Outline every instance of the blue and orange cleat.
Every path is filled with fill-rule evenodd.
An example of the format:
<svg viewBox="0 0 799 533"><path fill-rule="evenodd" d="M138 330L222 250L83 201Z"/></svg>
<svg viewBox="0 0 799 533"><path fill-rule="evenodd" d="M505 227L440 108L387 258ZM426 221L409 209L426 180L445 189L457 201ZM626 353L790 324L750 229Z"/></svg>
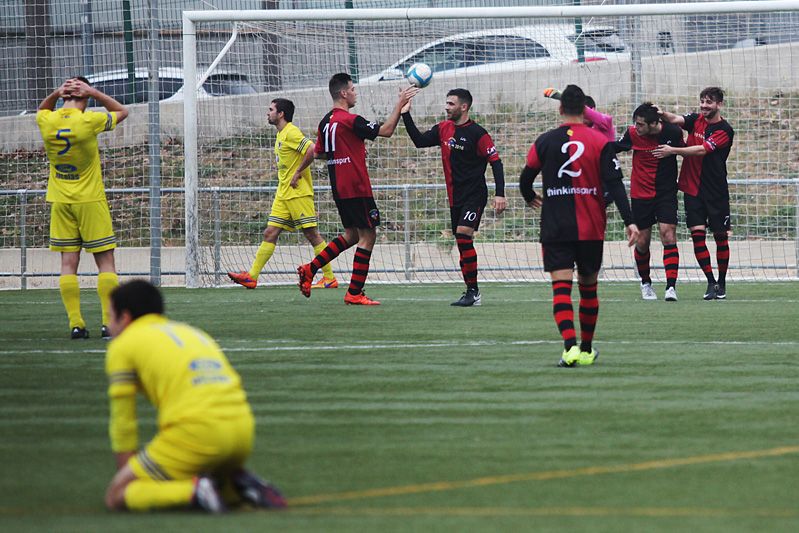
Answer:
<svg viewBox="0 0 799 533"><path fill-rule="evenodd" d="M311 295L311 287L313 279L313 274L311 271L311 264L304 264L297 267L298 279L298 286L301 292L305 297L309 298Z"/></svg>
<svg viewBox="0 0 799 533"><path fill-rule="evenodd" d="M380 305L379 301L368 298L365 294L365 292L361 292L361 293L357 295L353 295L348 292L345 295L344 300L347 305L367 305L369 306Z"/></svg>
<svg viewBox="0 0 799 533"><path fill-rule="evenodd" d="M249 289L254 289L257 285L257 280L251 277L250 272L243 271L241 272L228 272L228 276L232 281Z"/></svg>
<svg viewBox="0 0 799 533"><path fill-rule="evenodd" d="M339 287L338 283L336 278L329 278L323 277L316 283L311 286L312 289L334 289Z"/></svg>

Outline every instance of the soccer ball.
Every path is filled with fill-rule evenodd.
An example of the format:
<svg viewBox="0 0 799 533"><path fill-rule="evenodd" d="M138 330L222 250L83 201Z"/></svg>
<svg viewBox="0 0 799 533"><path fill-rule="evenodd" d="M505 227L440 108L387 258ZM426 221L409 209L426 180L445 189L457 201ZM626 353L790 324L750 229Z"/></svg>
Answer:
<svg viewBox="0 0 799 533"><path fill-rule="evenodd" d="M421 88L426 87L432 79L433 75L432 69L426 63L415 63L408 69L406 77L411 85Z"/></svg>

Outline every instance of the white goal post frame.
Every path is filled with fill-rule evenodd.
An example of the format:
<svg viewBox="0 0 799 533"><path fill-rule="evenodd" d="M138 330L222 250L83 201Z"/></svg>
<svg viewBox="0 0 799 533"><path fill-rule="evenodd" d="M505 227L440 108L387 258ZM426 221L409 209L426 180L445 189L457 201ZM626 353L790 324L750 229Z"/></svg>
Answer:
<svg viewBox="0 0 799 533"><path fill-rule="evenodd" d="M196 24L204 22L249 22L331 20L344 21L466 19L500 19L529 17L544 18L564 18L586 16L641 16L703 14L731 14L799 11L799 0L766 0L673 4L652 4L597 6L545 6L478 8L399 8L300 10L226 10L184 11L182 16L184 87L184 151L186 272L185 285L188 289L201 287L200 256L200 236L198 204L199 180L197 110ZM797 237L797 256L799 259L799 237Z"/></svg>

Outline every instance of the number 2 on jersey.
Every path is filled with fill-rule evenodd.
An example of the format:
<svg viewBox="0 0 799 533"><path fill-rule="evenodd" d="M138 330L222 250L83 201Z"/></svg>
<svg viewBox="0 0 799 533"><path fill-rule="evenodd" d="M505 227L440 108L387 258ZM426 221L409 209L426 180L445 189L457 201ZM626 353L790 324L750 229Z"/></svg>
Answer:
<svg viewBox="0 0 799 533"><path fill-rule="evenodd" d="M568 153L568 147L572 145L576 147L574 154L559 168L557 175L558 178L562 178L564 174L565 174L572 178L580 176L582 172L582 168L576 171L568 170L567 167L573 162L580 158L585 151L585 147L583 143L579 141L570 141L562 144L561 152L565 154Z"/></svg>
<svg viewBox="0 0 799 533"><path fill-rule="evenodd" d="M60 155L64 155L71 147L71 143L68 137L62 137L62 133L70 133L72 129L59 129L56 134L56 139L65 142L65 147L56 154Z"/></svg>

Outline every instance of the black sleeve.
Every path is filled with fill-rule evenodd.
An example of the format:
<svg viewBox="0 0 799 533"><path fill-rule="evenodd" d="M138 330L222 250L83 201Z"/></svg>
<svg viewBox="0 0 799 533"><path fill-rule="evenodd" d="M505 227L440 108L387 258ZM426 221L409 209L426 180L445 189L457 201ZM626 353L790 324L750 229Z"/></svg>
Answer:
<svg viewBox="0 0 799 533"><path fill-rule="evenodd" d="M620 139L611 143L616 153L623 151L628 151L632 149L632 140L630 135L629 128L628 128Z"/></svg>
<svg viewBox="0 0 799 533"><path fill-rule="evenodd" d="M503 164L501 160L497 159L496 161L491 161L490 163L495 183L495 196L504 197L505 195L505 189L504 168Z"/></svg>
<svg viewBox="0 0 799 533"><path fill-rule="evenodd" d="M535 179L539 172L539 171L527 166L525 166L520 176L519 187L522 195L527 203L531 202L537 195L533 189L533 184Z"/></svg>
<svg viewBox="0 0 799 533"><path fill-rule="evenodd" d="M682 127L685 131L691 132L693 131L695 122L699 115L696 113L692 113L685 115L683 115L684 123Z"/></svg>
<svg viewBox="0 0 799 533"><path fill-rule="evenodd" d="M632 224L632 215L627 193L622 180L621 166L610 143L608 143L603 150L601 155L602 177L604 184L604 188L607 194L615 203L626 226Z"/></svg>
<svg viewBox="0 0 799 533"><path fill-rule="evenodd" d="M423 134L417 128L409 112L402 114L403 122L411 140L417 148L435 147L439 145L440 140L438 130L438 124Z"/></svg>
<svg viewBox="0 0 799 533"><path fill-rule="evenodd" d="M367 120L361 116L356 116L353 125L353 130L356 135L362 139L375 140L378 136L381 124L378 122L367 122Z"/></svg>

